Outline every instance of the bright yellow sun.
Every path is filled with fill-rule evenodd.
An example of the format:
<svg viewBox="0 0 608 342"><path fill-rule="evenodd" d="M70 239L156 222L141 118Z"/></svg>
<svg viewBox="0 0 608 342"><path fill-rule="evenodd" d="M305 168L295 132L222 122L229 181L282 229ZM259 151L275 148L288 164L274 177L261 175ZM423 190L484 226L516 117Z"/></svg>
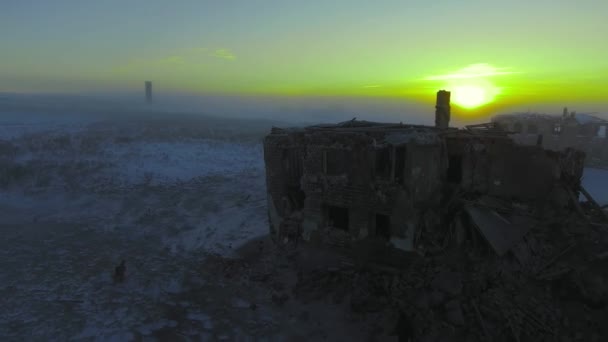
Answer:
<svg viewBox="0 0 608 342"><path fill-rule="evenodd" d="M457 105L469 109L475 108L481 106L490 102L489 95L487 91L482 87L474 85L462 85L460 86L454 86L452 89L451 100Z"/></svg>
<svg viewBox="0 0 608 342"><path fill-rule="evenodd" d="M467 109L473 109L481 107L494 101L497 95L501 93L502 89L494 84L490 79L494 77L511 74L512 72L502 70L494 67L488 64L473 64L449 74L427 77L426 79L432 81L443 81L443 89L447 89L451 91L451 101L457 106Z"/></svg>
<svg viewBox="0 0 608 342"><path fill-rule="evenodd" d="M451 99L454 104L466 109L474 109L490 103L494 101L497 95L501 92L500 89L487 79L469 79L465 80L454 80L445 86L452 90Z"/></svg>

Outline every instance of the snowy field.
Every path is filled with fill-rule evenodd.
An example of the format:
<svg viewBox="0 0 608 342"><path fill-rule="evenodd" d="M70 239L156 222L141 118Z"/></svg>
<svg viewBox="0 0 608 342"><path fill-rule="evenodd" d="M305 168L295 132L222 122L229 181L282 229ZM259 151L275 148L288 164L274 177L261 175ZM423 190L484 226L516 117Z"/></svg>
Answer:
<svg viewBox="0 0 608 342"><path fill-rule="evenodd" d="M289 304L278 306L273 302L277 290L270 290L267 281L253 283L249 280L254 272L276 274L270 281L274 289L284 288L296 275L285 270L282 259L266 252L263 257L243 259L249 245L268 251L275 247L267 239L268 228L265 195L265 180L261 139L271 126L260 127L241 122L195 121L169 121L61 122L44 124L7 122L0 126L0 247L0 295L3 304L0 313L0 341L96 340L107 341L149 340L191 341L315 340L352 335L349 340L362 340L359 323L349 322L343 310L332 304ZM123 284L113 284L110 273L122 259L127 261L127 281ZM227 260L233 260L245 270L233 277L233 267Z"/></svg>
<svg viewBox="0 0 608 342"><path fill-rule="evenodd" d="M178 323L167 319L158 311L159 303L170 303L166 296L182 291L185 266L193 264L201 251L228 254L238 245L267 232L264 204L264 183L261 145L188 137L179 141L138 138L146 134L144 128L140 131L107 125L70 124L62 126L12 125L2 127L2 138L10 140L17 149L14 159L4 161L0 209L2 233L2 267L0 292L4 303L0 318L0 340L43 340L48 338L62 340L74 337L124 340L139 332L142 336ZM127 259L130 275L128 283L122 288L111 286L110 272L120 259ZM201 321L201 331L212 323L203 313L193 311L192 316Z"/></svg>

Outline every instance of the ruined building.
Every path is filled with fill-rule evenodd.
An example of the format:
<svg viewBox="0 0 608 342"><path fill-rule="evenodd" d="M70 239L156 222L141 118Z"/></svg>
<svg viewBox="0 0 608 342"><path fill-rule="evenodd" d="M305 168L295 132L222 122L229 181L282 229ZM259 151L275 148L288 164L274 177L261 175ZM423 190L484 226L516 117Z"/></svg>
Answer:
<svg viewBox="0 0 608 342"><path fill-rule="evenodd" d="M493 118L491 122L498 127L511 133L511 137L518 143L528 145L541 144L545 149L561 151L569 147L586 152L586 161L588 165L599 165L608 166L608 121L588 114L578 114L574 112L569 112L565 107L562 115L533 114L527 113L500 115Z"/></svg>
<svg viewBox="0 0 608 342"><path fill-rule="evenodd" d="M264 141L264 154L266 166L270 231L279 240L298 239L346 247L356 242L381 240L399 250L411 251L419 248L423 240L434 234L446 235L449 229L454 229L457 215L454 204L458 202L460 210L468 202L465 208L482 233L499 254L508 249L517 236L497 241L499 234L524 234L526 229L491 230L504 228L505 222L519 225L519 217L498 219L488 209L488 203L504 202L519 203L530 211L543 211L549 195L564 200L556 205L566 206L570 197L577 195L583 168L584 154L571 150L563 152L546 151L540 147L518 145L502 131L475 129L461 130L449 127L450 111L450 92L440 91L437 95L435 126L379 123L355 120L331 125L319 125L302 128L274 128Z"/></svg>

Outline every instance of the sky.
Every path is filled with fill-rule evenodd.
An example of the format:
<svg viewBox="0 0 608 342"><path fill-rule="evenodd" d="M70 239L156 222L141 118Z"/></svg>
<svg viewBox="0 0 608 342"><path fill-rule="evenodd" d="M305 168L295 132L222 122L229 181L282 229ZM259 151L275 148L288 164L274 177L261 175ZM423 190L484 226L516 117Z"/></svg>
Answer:
<svg viewBox="0 0 608 342"><path fill-rule="evenodd" d="M143 90L143 80L153 80L156 91L190 94L238 94L252 96L329 96L397 98L431 104L438 89L452 90L452 103L463 111L484 112L517 106L523 107L541 103L562 108L563 104L593 104L597 108L608 104L606 85L608 78L608 0L434 0L305 0L103 0L1 0L0 5L0 92L32 93L115 91Z"/></svg>

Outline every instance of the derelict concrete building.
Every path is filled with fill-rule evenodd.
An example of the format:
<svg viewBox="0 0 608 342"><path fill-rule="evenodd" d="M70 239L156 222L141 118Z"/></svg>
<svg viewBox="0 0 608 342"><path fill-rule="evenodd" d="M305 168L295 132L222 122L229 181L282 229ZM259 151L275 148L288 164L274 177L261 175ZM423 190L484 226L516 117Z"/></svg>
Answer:
<svg viewBox="0 0 608 342"><path fill-rule="evenodd" d="M475 200L485 197L536 203L542 196L563 191L564 183L570 190L578 188L583 168L584 154L569 150L563 153L548 151L536 146L518 146L504 132L472 129L464 130L449 128L449 92L440 91L436 108L436 126L424 126L401 124L387 124L354 120L333 125L319 125L302 128L274 128L264 141L264 155L266 166L269 219L271 233L281 238L292 236L310 241L342 246L348 246L357 241L383 239L400 250L415 250L419 244L422 230L428 238L430 232L450 228L450 206L455 197Z"/></svg>
<svg viewBox="0 0 608 342"><path fill-rule="evenodd" d="M588 165L608 165L608 121L589 114L570 112L565 107L562 116L536 113L505 114L492 117L492 123L504 130L510 132L510 136L518 143L528 145L540 144L546 149L557 151L572 148L582 151L586 153L586 161Z"/></svg>

